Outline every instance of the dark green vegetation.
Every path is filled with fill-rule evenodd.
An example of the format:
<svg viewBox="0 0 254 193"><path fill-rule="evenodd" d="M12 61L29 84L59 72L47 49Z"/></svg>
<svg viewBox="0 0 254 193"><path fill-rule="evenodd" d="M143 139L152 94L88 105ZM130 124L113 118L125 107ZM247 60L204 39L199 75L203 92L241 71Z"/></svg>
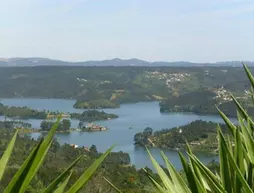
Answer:
<svg viewBox="0 0 254 193"><path fill-rule="evenodd" d="M39 119L56 118L58 114L62 114L59 112L39 111L37 110L31 109L27 107L17 107L11 106L13 107L4 106L4 105L0 103L0 116L3 116L11 118L24 119ZM71 119L76 119L78 120L87 122L99 120L104 120L116 118L118 117L117 115L105 113L104 111L91 110L87 110L82 113L71 113L70 116ZM69 114L65 115L68 116L68 115Z"/></svg>
<svg viewBox="0 0 254 193"><path fill-rule="evenodd" d="M198 193L210 192L217 193L231 193L235 192L254 193L254 177L253 175L254 169L253 165L254 161L254 155L253 151L254 143L254 136L253 131L254 123L252 119L248 114L245 109L233 95L232 98L237 108L237 115L239 122L239 126L235 126L222 111L218 110L226 125L232 137L226 137L221 128L218 126L217 133L217 137L219 149L219 172L213 173L213 170L201 163L197 157L193 153L190 147L187 144L188 161L180 151L179 156L184 169L185 179L177 172L172 164L162 151L162 155L161 153L164 162L167 167L167 173L162 169L158 163L149 152L149 156L161 179L162 183L159 182L150 175L151 180L157 188L158 192L165 193L165 192ZM244 64L244 68L251 84L251 90L254 90L254 78L248 68ZM254 99L254 94L252 91L251 96ZM216 170L216 164L213 168ZM254 100L252 101L254 106Z"/></svg>
<svg viewBox="0 0 254 193"><path fill-rule="evenodd" d="M29 123L24 122L20 121L10 121L4 120L6 121L0 121L0 128L12 129L15 128L28 128L28 129L32 127L33 126Z"/></svg>
<svg viewBox="0 0 254 193"><path fill-rule="evenodd" d="M112 101L105 99L99 99L97 100L90 100L82 101L78 100L74 105L75 108L82 109L94 109L111 108L116 108L120 107L120 105L113 101Z"/></svg>
<svg viewBox="0 0 254 193"><path fill-rule="evenodd" d="M214 90L201 89L194 91L178 96L171 96L166 100L160 103L160 112L192 112L198 114L217 114L218 112L216 106L224 112L227 116L232 117L236 117L237 115L235 109L236 108L235 104L232 100L229 93L225 89L221 88L222 89ZM250 96L246 94L245 96L239 97L239 102L244 106L252 117L254 114L254 107L250 103Z"/></svg>
<svg viewBox="0 0 254 193"><path fill-rule="evenodd" d="M90 122L98 120L106 120L116 118L118 118L118 116L114 114L109 114L103 111L91 110L86 110L88 111L84 111L82 114L78 113L71 113L71 118L73 119L77 119L83 122Z"/></svg>
<svg viewBox="0 0 254 193"><path fill-rule="evenodd" d="M66 189L69 189L78 179L85 169L86 169L101 155L93 144L90 148L82 147L74 148L67 144L62 146L54 139L44 163L40 168L29 185L26 192L34 193L41 192L79 156L84 154L84 158L79 161L72 170L72 176L68 184ZM127 153L119 152L110 153L96 172L93 177L80 192L88 193L99 192L115 192L106 182L103 177L104 177L113 182L125 192L135 192L140 193L147 192L153 188L143 170L137 170L132 166L130 164L130 158ZM16 141L12 154L2 180L0 182L0 192L3 192L4 187L6 187L15 173L31 151L38 142L29 138L25 135L18 135ZM5 130L5 123L0 122L1 129L0 132L0 154L2 154L14 133L14 127L9 127Z"/></svg>
<svg viewBox="0 0 254 193"><path fill-rule="evenodd" d="M71 127L71 123L70 120L66 119L63 119L59 124L57 128L57 131L60 131L65 132L70 131ZM53 127L54 123L53 121L48 121L44 120L43 122L42 120L40 127L41 127L41 131L48 131Z"/></svg>
<svg viewBox="0 0 254 193"><path fill-rule="evenodd" d="M14 118L27 119L31 118L34 119L46 119L47 117L47 112L45 111L39 111L31 109L27 107L12 107L4 106L4 105L0 103L0 115L3 116Z"/></svg>
<svg viewBox="0 0 254 193"><path fill-rule="evenodd" d="M217 129L217 135L219 155L219 163L218 168L215 162L207 166L200 162L196 155L194 155L188 143L186 144L187 148L188 158L184 157L180 151L179 156L184 170L179 174L174 167L168 157L161 151L161 156L166 166L166 170L161 167L148 150L149 156L159 176L161 181L159 181L152 176L145 170L146 173L157 189L157 192L164 193L168 192L195 193L234 193L239 192L250 193L254 193L254 177L253 175L254 169L253 165L254 161L253 146L254 148L254 136L253 131L254 123L252 119L248 114L244 108L236 98L232 95L232 99L237 107L237 115L239 122L239 126L235 126L222 111L218 110L228 129L232 137L227 137L219 125ZM254 78L248 68L244 64L244 68L251 83L251 90L254 90ZM147 128L144 132L146 135L151 133L151 129ZM252 99L254 99L254 91L251 94ZM254 100L252 102L254 106Z"/></svg>
<svg viewBox="0 0 254 193"><path fill-rule="evenodd" d="M218 143L216 138L217 128L218 124L217 123L202 121L203 120L198 120L183 126L152 132L154 131L150 128L146 128L142 133L137 133L134 137L134 141L135 145L148 146L156 147L173 149L180 150L184 150L186 147L186 142L188 142L192 148L193 151L200 152L213 153L217 153L218 149ZM227 132L226 125L220 125L225 134Z"/></svg>
<svg viewBox="0 0 254 193"><path fill-rule="evenodd" d="M254 178L253 174L254 170L254 150L254 133L253 135L254 122L243 107L233 95L232 99L237 107L239 126L235 126L222 111L218 110L232 136L231 138L225 136L222 128L219 125L217 131L219 150L219 172L213 173L208 167L201 163L197 157L193 153L189 145L187 145L188 158L185 158L181 152L178 152L184 169L185 179L178 173L172 164L162 151L161 154L167 169L163 169L148 151L149 156L160 178L151 174L147 168L142 171L150 179L157 191L163 193L167 192L196 193L204 193L208 192L221 193L240 192L253 193L254 187ZM56 124L52 127L47 136L36 145L21 166L13 164L9 158L12 153L16 156L14 147L17 137L19 140L18 132L16 131L6 150L2 155L0 161L0 178L2 191L7 193L20 191L20 193L41 191L45 181L39 181L39 170L47 163L46 154L50 155L50 152L55 152L52 160L49 160L51 165L56 160L58 166L53 168L59 168L59 158L56 153L58 145L52 150L54 146L53 137L59 123L60 119L58 119ZM71 185L73 177L75 180L75 169L73 166L80 164L80 157L66 170L60 176L56 178L56 181L50 180L53 184L49 185L45 192L58 192L62 193L68 188L68 193L75 193L81 190L84 185L94 172L101 165L102 172L109 168L100 164L108 157L112 147L96 160L92 160L92 165ZM97 182L89 186L91 187L87 192L108 192L105 186L99 186L99 180L95 178ZM11 177L6 189L2 188L6 174L11 174L10 170L18 170L14 177ZM141 190L130 190L131 185L128 184L127 190L123 187L119 187L125 192L144 192L148 188L143 186ZM0 146L7 140L11 130L6 131L2 128L1 132L4 137L1 141ZM246 66L244 66L247 75L250 80L252 89L254 89L254 78ZM95 145L88 150L83 148L77 150L89 152L94 156L98 154ZM108 178L107 183L116 189L118 177L114 185L111 184L112 173L108 176L104 175ZM50 177L56 173L50 174L51 168L47 167L45 174L46 178ZM152 128L146 128L143 134L152 136ZM128 181L133 183L133 176L131 176ZM21 145L21 148L25 146L27 151L30 146ZM15 160L15 164L19 163L19 160ZM217 170L216 164L212 168ZM82 166L77 172L84 169ZM152 193L156 191L149 188ZM252 99L254 99L254 93L252 93ZM116 166L114 163L114 169L118 169ZM33 187L35 180L36 188ZM28 152L23 151L22 155ZM70 158L74 158L72 153ZM85 188L89 187L88 183ZM113 170L118 172L121 170Z"/></svg>
<svg viewBox="0 0 254 193"><path fill-rule="evenodd" d="M171 99L172 96L178 97L186 93L198 91L202 88L206 88L215 92L222 87L228 92L231 92L241 97L245 89L249 88L249 82L245 76L242 68L224 67L115 67L111 66L105 67L71 67L63 66L59 67L47 66L41 66L39 67L32 67L0 68L0 97L29 97L52 98L70 98L78 100L74 107L81 108L114 108L119 107L119 104L133 102Z"/></svg>

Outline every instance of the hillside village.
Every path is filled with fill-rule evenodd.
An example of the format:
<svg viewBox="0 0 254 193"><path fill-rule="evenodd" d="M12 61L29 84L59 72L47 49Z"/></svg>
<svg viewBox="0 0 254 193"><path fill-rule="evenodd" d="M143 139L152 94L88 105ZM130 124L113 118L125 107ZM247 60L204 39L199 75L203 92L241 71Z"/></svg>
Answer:
<svg viewBox="0 0 254 193"><path fill-rule="evenodd" d="M222 85L222 87L218 89L214 89L214 91L216 94L217 95L213 98L218 99L223 102L232 101L232 99L229 91L227 91Z"/></svg>
<svg viewBox="0 0 254 193"><path fill-rule="evenodd" d="M146 77L149 78L154 78L160 80L165 80L165 83L167 87L171 87L171 84L178 82L182 82L188 79L189 76L190 78L190 74L188 73L167 73L155 71L152 72L146 71Z"/></svg>

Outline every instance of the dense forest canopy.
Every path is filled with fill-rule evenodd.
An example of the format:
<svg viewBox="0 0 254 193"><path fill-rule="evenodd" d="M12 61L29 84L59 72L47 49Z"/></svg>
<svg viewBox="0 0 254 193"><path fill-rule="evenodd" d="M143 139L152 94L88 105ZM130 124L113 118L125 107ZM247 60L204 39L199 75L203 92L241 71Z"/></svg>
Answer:
<svg viewBox="0 0 254 193"><path fill-rule="evenodd" d="M94 192L98 192L102 189L110 193L116 192L104 181L103 177L106 177L124 191L129 192L142 193L152 189L152 185L143 170L138 170L133 166L130 165L130 158L129 154L122 152L112 152L105 160L92 179L80 192L89 193ZM55 140L54 140L47 155L47 157L44 163L32 181L27 192L32 193L40 192L44 189L80 155L85 154L85 158L80 161L74 168L72 177L68 187L70 187L79 177L84 169L88 168L94 161L97 158L102 154L97 151L95 144L90 147L79 147L75 148L68 144L61 145ZM17 139L11 158L8 164L10 166L6 169L5 174L0 184L0 192L2 192L12 178L15 173L33 148L38 142L24 134L20 134ZM16 124L10 124L0 121L0 156L3 153L13 134L14 129L16 128ZM147 168L154 177L157 177L151 170ZM60 125L62 127L64 123Z"/></svg>
<svg viewBox="0 0 254 193"><path fill-rule="evenodd" d="M236 116L236 112L230 110L235 108L230 99L230 93L233 93L236 97L240 97L244 103L248 98L249 83L244 73L242 68L234 67L137 67L133 66L117 67L112 66L102 67L98 67L44 66L39 66L35 67L30 67L0 68L0 97L30 97L53 98L69 98L76 99L75 108L88 109L113 108L117 108L123 103L127 103L156 100L161 101L161 112L193 112L199 114L212 114L217 113L216 105L229 116ZM34 117L45 117L45 114L37 114L40 112L28 112L28 109L21 109L26 111ZM10 109L12 113L4 112L10 116L15 116L14 112L20 109ZM248 111L254 112L253 107L248 107Z"/></svg>
<svg viewBox="0 0 254 193"><path fill-rule="evenodd" d="M55 98L72 98L82 100L110 99L119 103L152 100L160 98L166 98L172 94L179 94L195 90L201 87L208 88L213 88L222 86L231 91L242 91L247 88L249 84L242 68L224 67L115 67L111 66L105 67L79 67L63 66L59 67L53 66L38 66L36 67L18 67L12 68L4 67L0 68L0 97L32 97Z"/></svg>
<svg viewBox="0 0 254 193"><path fill-rule="evenodd" d="M106 120L116 118L118 118L118 116L114 114L110 114L103 111L93 110L88 110L81 113L71 113L71 115L70 115L72 119L76 119L81 121L84 122L90 122L98 120Z"/></svg>
<svg viewBox="0 0 254 193"><path fill-rule="evenodd" d="M217 129L218 124L213 122L208 122L200 120L196 120L188 124L177 127L165 129L153 132L153 128L146 127L143 132L136 133L134 137L134 144L141 146L150 146L154 147L167 148L177 150L181 149L181 150L185 149L187 141L191 146L194 151L200 151L208 153L217 153L215 152L218 148L218 144L216 139L216 135ZM225 124L219 124L223 132L227 134L228 130Z"/></svg>

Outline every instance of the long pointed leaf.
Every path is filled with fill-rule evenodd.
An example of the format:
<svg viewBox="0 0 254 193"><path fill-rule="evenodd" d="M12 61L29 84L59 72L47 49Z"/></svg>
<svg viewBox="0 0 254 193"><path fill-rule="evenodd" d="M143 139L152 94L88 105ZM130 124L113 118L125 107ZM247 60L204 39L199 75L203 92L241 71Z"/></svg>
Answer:
<svg viewBox="0 0 254 193"><path fill-rule="evenodd" d="M220 142L219 144L219 150L220 166L220 173L223 186L227 192L231 192L232 189L231 185L232 185L231 177L231 173L230 169L229 162L227 155L223 150L222 144ZM219 126L218 129L218 133L222 131L221 130Z"/></svg>
<svg viewBox="0 0 254 193"><path fill-rule="evenodd" d="M96 170L107 156L112 150L114 147L115 146L111 146L107 151L96 160L95 161L81 176L77 181L67 192L70 193L74 193L78 192L89 179Z"/></svg>
<svg viewBox="0 0 254 193"><path fill-rule="evenodd" d="M187 162L187 161L181 152L179 152L180 160L181 160L184 171L187 178L187 181L189 185L191 190L193 191L191 192L198 192L198 188L194 178L194 175L188 163Z"/></svg>
<svg viewBox="0 0 254 193"><path fill-rule="evenodd" d="M244 139L244 144L246 144L247 151L247 155L248 155L250 160L253 165L254 163L254 142L252 137L250 133L248 127L247 129L246 125L242 124L241 128L242 130L243 135L245 140Z"/></svg>
<svg viewBox="0 0 254 193"><path fill-rule="evenodd" d="M236 172L237 176L241 182L243 187L245 191L245 193L253 193L252 189L249 186L247 182L241 172L239 168L234 160L233 156L232 155L228 149L228 147L227 147L225 139L221 131L219 131L219 144L220 142L224 153L228 155L228 158L230 162L230 164L232 168Z"/></svg>
<svg viewBox="0 0 254 193"><path fill-rule="evenodd" d="M247 181L250 187L253 189L253 165L250 163L248 168L248 172Z"/></svg>
<svg viewBox="0 0 254 193"><path fill-rule="evenodd" d="M107 178L103 177L106 182L117 192L120 193L122 193L115 185L110 182Z"/></svg>
<svg viewBox="0 0 254 193"><path fill-rule="evenodd" d="M26 190L30 182L33 178L34 176L37 172L44 160L52 142L54 134L55 134L56 130L57 129L61 119L61 117L59 117L51 129L48 134L45 138L40 146L32 164L26 176L25 175L25 179L19 191L19 193L24 193Z"/></svg>
<svg viewBox="0 0 254 193"><path fill-rule="evenodd" d="M167 167L169 173L176 188L177 192L190 193L190 190L189 189L182 178L171 163L170 162L166 156L162 151L161 153L162 157Z"/></svg>
<svg viewBox="0 0 254 193"><path fill-rule="evenodd" d="M72 174L72 172L70 172L69 176L60 184L54 192L55 193L63 193L65 188L66 188L66 184L67 185Z"/></svg>
<svg viewBox="0 0 254 193"><path fill-rule="evenodd" d="M57 187L59 183L65 179L68 175L70 171L80 160L80 159L84 157L84 155L82 155L78 157L67 169L54 180L43 192L44 193L50 193L54 191Z"/></svg>
<svg viewBox="0 0 254 193"><path fill-rule="evenodd" d="M25 177L27 174L37 153L40 146L41 146L43 139L40 140L40 141L35 147L24 162L23 163L20 168L16 173L6 188L5 187L4 193L16 193L18 189L19 190L25 179Z"/></svg>
<svg viewBox="0 0 254 193"><path fill-rule="evenodd" d="M236 127L228 118L221 110L217 108L218 111L220 115L224 121L230 131L233 136L235 136L236 128Z"/></svg>
<svg viewBox="0 0 254 193"><path fill-rule="evenodd" d="M144 168L143 169L151 182L153 183L157 190L161 193L172 193L170 192L169 192L160 185Z"/></svg>
<svg viewBox="0 0 254 193"><path fill-rule="evenodd" d="M251 95L252 103L254 106L254 89L252 85L251 87Z"/></svg>
<svg viewBox="0 0 254 193"><path fill-rule="evenodd" d="M251 83L252 87L254 87L254 78L252 74L247 66L248 65L243 64L244 69Z"/></svg>
<svg viewBox="0 0 254 193"><path fill-rule="evenodd" d="M234 143L235 141L235 157L236 163L239 168L241 171L242 173L244 170L244 166L243 162L244 164L243 153L244 151L243 150L242 143L240 135L240 130L238 129L237 128L236 135ZM234 180L233 180L235 183L235 188L236 192L240 192L242 186L234 171Z"/></svg>
<svg viewBox="0 0 254 193"><path fill-rule="evenodd" d="M7 164L12 152L16 139L18 131L19 130L17 130L11 140L9 144L2 157L1 156L0 165L0 182L1 180L3 175L6 168Z"/></svg>
<svg viewBox="0 0 254 193"><path fill-rule="evenodd" d="M198 187L198 191L207 192L206 190L212 191L211 190L208 184L204 179L201 174L201 173L198 168L190 157L189 156L190 163L190 167L193 173L193 176L196 181L197 187ZM193 152L192 152L190 147L188 143L186 143L187 151L188 155L190 155L194 156Z"/></svg>
<svg viewBox="0 0 254 193"><path fill-rule="evenodd" d="M251 124L254 125L254 123L251 119L247 113L241 105L233 95L231 93L231 97L236 105L239 112L245 119L245 120L250 119Z"/></svg>
<svg viewBox="0 0 254 193"><path fill-rule="evenodd" d="M161 167L153 157L148 149L147 148L148 155L149 153L150 160L151 160L153 165L161 179L164 185L167 190L168 191L174 193L172 192L176 192L173 182L171 180L164 171Z"/></svg>
<svg viewBox="0 0 254 193"><path fill-rule="evenodd" d="M203 178L205 178L205 181L211 186L208 186L212 188L210 188L213 192L220 193L227 193L222 186L219 181L217 177L207 168L200 162L197 161L199 160L195 157L191 156L190 157L193 161L194 163L200 170Z"/></svg>
<svg viewBox="0 0 254 193"><path fill-rule="evenodd" d="M222 186L220 181L220 177L218 180L218 177L214 174L202 163L198 160L196 156L192 155L188 155L190 156L190 159L192 159L194 164L200 169L202 176L204 176L205 177L207 182L212 185L212 190L216 190L218 192L224 193L226 192Z"/></svg>

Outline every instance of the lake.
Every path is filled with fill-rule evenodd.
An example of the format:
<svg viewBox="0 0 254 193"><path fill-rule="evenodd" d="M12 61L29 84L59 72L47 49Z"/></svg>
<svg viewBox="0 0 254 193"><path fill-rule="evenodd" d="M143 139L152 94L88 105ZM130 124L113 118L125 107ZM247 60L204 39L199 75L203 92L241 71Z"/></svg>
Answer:
<svg viewBox="0 0 254 193"><path fill-rule="evenodd" d="M224 121L219 116L211 115L198 115L190 113L170 113L164 114L160 113L158 102L141 102L133 104L127 104L121 105L121 107L117 109L103 109L105 112L117 114L120 118L104 121L100 121L94 122L100 125L105 126L110 129L105 132L93 132L89 133L85 132L59 133L55 136L61 144L67 143L72 144L76 144L80 146L90 146L94 143L99 151L103 152L113 144L116 144L114 151L121 151L129 153L132 162L137 168L146 167L144 166L152 167L152 166L145 149L140 147L135 147L133 144L133 137L137 132L141 132L148 126L155 130L165 129L187 124L195 120L200 120L211 121L220 123ZM74 100L54 99L1 99L1 103L10 106L26 106L33 109L66 112L81 112L83 111L73 108ZM177 169L181 169L181 165L177 151L164 150L165 153L169 158ZM211 156L203 154L198 154L198 156L202 162L207 163L218 157L216 156ZM160 156L160 149L152 147L151 152L158 161L162 163ZM31 123L34 128L39 128L41 120L36 120L30 119L25 121ZM72 127L77 127L78 121L72 120ZM35 133L30 135L36 138L39 134ZM5 117L0 117L2 120ZM132 129L128 128L132 127Z"/></svg>

